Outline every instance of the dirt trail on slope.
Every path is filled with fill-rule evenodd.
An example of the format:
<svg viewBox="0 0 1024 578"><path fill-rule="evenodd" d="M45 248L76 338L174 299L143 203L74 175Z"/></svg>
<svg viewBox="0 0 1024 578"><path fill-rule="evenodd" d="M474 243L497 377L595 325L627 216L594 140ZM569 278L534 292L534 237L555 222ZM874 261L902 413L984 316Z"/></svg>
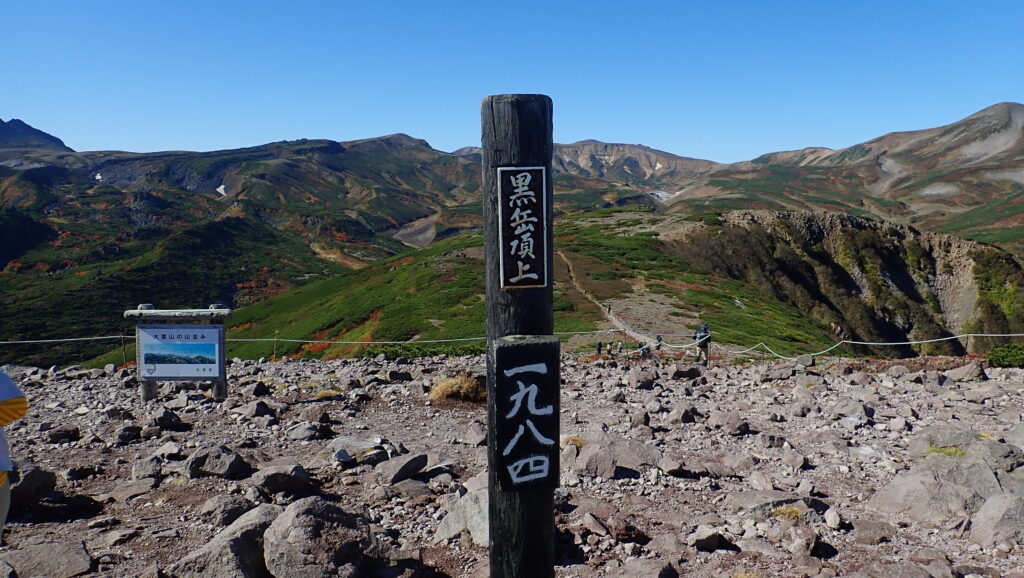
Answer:
<svg viewBox="0 0 1024 578"><path fill-rule="evenodd" d="M609 310L609 307L603 304L580 285L576 277L572 263L564 253L559 250L557 254L567 266L569 278L573 285L579 293L598 306L605 318L613 327L639 342L654 342L653 338L635 331L629 327Z"/></svg>

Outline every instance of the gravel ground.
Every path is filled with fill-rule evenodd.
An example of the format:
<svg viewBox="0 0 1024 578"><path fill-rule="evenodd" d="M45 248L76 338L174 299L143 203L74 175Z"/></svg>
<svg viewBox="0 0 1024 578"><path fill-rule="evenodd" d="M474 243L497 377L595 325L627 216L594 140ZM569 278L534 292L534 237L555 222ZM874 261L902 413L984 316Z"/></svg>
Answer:
<svg viewBox="0 0 1024 578"><path fill-rule="evenodd" d="M1024 425L1024 371L983 368L968 358L934 358L898 361L811 359L700 368L665 359L644 362L562 355L562 485L556 492L557 576L969 576L1024 576L1024 549L1020 522L1009 507L1000 526L978 513L994 492L969 495L972 479L941 478L938 486L913 486L912 474L942 470L943 459L964 470L980 447L999 495L1016 501L1024 492ZM30 397L30 415L7 430L16 460L54 475L55 486L12 511L0 557L16 569L30 567L35 546L69 546L68 576L188 575L174 564L210 544L225 529L224 500L285 505L315 494L359 515L389 551L376 576L485 576L488 551L470 526L487 518L469 500L486 486L485 405L429 398L428 391L447 375L483 374L483 357L423 359L236 361L229 365L230 397L224 402L212 401L204 383L166 383L155 401L142 402L130 370L5 368ZM249 468L235 473L197 474L196 456L220 445ZM297 467L307 474L308 488L279 491L260 472ZM388 462L425 455L411 478L401 483L388 478ZM899 501L922 493L927 504L961 500L961 511L924 511ZM352 460L339 455L354 439L374 448ZM957 447L934 441L954 430L972 432ZM471 519L461 534L444 520L457 510Z"/></svg>

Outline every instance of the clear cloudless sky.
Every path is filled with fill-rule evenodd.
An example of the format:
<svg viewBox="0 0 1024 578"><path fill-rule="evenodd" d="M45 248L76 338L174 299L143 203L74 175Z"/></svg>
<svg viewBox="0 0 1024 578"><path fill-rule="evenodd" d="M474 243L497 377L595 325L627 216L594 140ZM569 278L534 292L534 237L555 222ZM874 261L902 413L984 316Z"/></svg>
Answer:
<svg viewBox="0 0 1024 578"><path fill-rule="evenodd" d="M786 0L519 1L511 2L424 0L198 0L11 0L3 4L0 71L0 119L18 118L63 140L75 150L216 150L303 138L353 140L401 132L426 140L439 151L480 145L480 100L495 93L544 93L553 98L555 142L589 139L645 145L680 155L724 162L747 160L764 153L813 146L843 148L895 131L924 129L949 124L1001 101L1024 102L1024 1L860 0L853 2Z"/></svg>

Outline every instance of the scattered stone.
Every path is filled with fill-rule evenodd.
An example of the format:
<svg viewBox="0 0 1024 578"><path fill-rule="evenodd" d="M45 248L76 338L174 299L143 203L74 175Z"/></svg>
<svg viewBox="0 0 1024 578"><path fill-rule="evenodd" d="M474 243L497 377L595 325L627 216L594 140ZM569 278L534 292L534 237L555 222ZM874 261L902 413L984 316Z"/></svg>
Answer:
<svg viewBox="0 0 1024 578"><path fill-rule="evenodd" d="M953 369L949 370L944 374L949 378L957 382L976 381L988 380L988 377L983 368L979 363L973 362L966 365Z"/></svg>
<svg viewBox="0 0 1024 578"><path fill-rule="evenodd" d="M300 465L280 465L263 468L254 473L249 480L253 486L270 495L281 493L286 493L292 495L301 495L309 493L314 489L312 481L307 472Z"/></svg>
<svg viewBox="0 0 1024 578"><path fill-rule="evenodd" d="M0 553L0 560L9 564L19 577L28 577L43 576L53 578L69 578L90 572L93 568L93 560L81 539L72 541L28 545L12 551Z"/></svg>
<svg viewBox="0 0 1024 578"><path fill-rule="evenodd" d="M218 526L226 526L232 523L242 515L256 506L254 503L240 496L234 495L219 495L211 498L204 502L200 509L200 514L207 518L214 524Z"/></svg>
<svg viewBox="0 0 1024 578"><path fill-rule="evenodd" d="M185 461L185 474L190 478L209 476L231 479L237 479L247 476L252 470L252 466L236 452L224 446L214 446L198 450Z"/></svg>
<svg viewBox="0 0 1024 578"><path fill-rule="evenodd" d="M426 467L429 457L425 454L407 454L405 455L396 457L378 464L375 468L375 472L379 480L384 484L389 485L393 485L413 477Z"/></svg>

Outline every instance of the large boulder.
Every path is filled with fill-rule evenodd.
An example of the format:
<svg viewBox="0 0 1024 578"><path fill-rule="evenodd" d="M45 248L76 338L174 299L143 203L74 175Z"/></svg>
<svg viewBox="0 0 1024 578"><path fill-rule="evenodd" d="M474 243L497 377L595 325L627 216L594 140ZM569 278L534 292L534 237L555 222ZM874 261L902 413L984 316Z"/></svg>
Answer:
<svg viewBox="0 0 1024 578"><path fill-rule="evenodd" d="M26 513L45 496L56 489L57 481L55 473L43 469L33 464L20 461L16 463L20 478L17 482L11 485L11 495L9 516L14 517Z"/></svg>
<svg viewBox="0 0 1024 578"><path fill-rule="evenodd" d="M983 546L992 546L1005 542L1011 544L1019 544L1024 543L1024 496L1003 493L989 498L971 519L971 526L970 539Z"/></svg>
<svg viewBox="0 0 1024 578"><path fill-rule="evenodd" d="M186 556L168 569L165 574L173 578L203 578L214 576L221 578L266 578L270 576L264 561L263 544L264 533L283 510L280 506L263 504L244 514L219 533L209 542L198 550Z"/></svg>
<svg viewBox="0 0 1024 578"><path fill-rule="evenodd" d="M452 506L448 513L438 525L435 535L434 543L441 543L458 535L464 531L468 531L474 544L483 547L488 546L489 534L488 507L488 488L482 488L468 493Z"/></svg>
<svg viewBox="0 0 1024 578"><path fill-rule="evenodd" d="M900 474L870 500L870 505L880 511L890 513L902 513L919 522L938 525L949 521L967 518L981 507L985 500L1002 492L996 476L984 461L964 455L947 455L936 453L929 455L909 471Z"/></svg>
<svg viewBox="0 0 1024 578"><path fill-rule="evenodd" d="M275 578L357 577L363 575L364 558L362 553L366 545L367 530L365 521L318 496L312 496L294 502L269 526L264 535L264 559L267 568Z"/></svg>
<svg viewBox="0 0 1024 578"><path fill-rule="evenodd" d="M1024 464L1024 450L1012 444L997 441L992 435L981 433L967 428L948 425L938 425L927 428L909 441L907 448L909 454L919 459L934 454L957 456L963 456L969 459L979 459L988 465L992 470L1009 472Z"/></svg>
<svg viewBox="0 0 1024 578"><path fill-rule="evenodd" d="M982 366L978 362L973 362L966 365L946 371L945 374L949 378L959 382L968 381L976 381L987 380L988 377Z"/></svg>
<svg viewBox="0 0 1024 578"><path fill-rule="evenodd" d="M656 467L663 457L662 452L652 445L647 444L612 433L600 431L583 433L582 437L584 444L584 452L589 447L599 448L607 453L616 466L638 471L643 467Z"/></svg>
<svg viewBox="0 0 1024 578"><path fill-rule="evenodd" d="M242 478L250 474L253 468L247 461L236 452L224 446L220 445L201 449L188 458L185 464L186 477L195 478L209 476L232 479Z"/></svg>
<svg viewBox="0 0 1024 578"><path fill-rule="evenodd" d="M311 493L314 488L312 479L303 467L297 464L273 465L259 469L250 479L250 483L264 492L271 495L281 493L289 494L293 496Z"/></svg>

